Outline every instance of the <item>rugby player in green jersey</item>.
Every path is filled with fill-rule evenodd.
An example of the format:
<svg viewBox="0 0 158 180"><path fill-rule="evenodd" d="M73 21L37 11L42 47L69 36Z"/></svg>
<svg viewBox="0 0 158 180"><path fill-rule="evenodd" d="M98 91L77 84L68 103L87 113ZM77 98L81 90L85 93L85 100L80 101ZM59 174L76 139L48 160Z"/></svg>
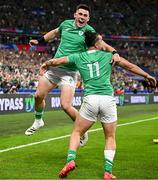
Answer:
<svg viewBox="0 0 158 180"><path fill-rule="evenodd" d="M89 49L86 51L81 53L69 55L69 56L49 60L44 63L41 67L41 74L43 74L49 67L53 66L57 66L62 64L66 64L75 65L79 71L81 75L84 85L84 95L83 102L80 109L79 114L76 120L70 140L68 153L67 158L67 162L63 169L59 172L59 177L63 178L66 177L71 170L75 169L76 165L75 164L76 152L80 144L80 138L97 120L98 117L102 125L105 137L104 162L104 180L108 180L116 178L112 173L113 160L115 155L116 147L115 133L116 129L117 119L117 111L115 99L113 95L113 88L110 81L111 72L112 66L112 62L116 65L118 65L138 75L142 76L147 79L150 84L154 87L156 86L156 82L155 78L151 76L136 65L135 65L120 57L114 60L113 59L112 53L103 51L101 51L103 46L102 45L103 41L101 36L94 32L87 31L89 32L85 32L85 41Z"/></svg>
<svg viewBox="0 0 158 180"><path fill-rule="evenodd" d="M78 111L72 106L72 102L74 95L75 91L76 79L76 68L74 65L68 64L54 69L50 69L46 72L44 76L40 76L38 86L35 95L35 120L32 126L25 131L25 135L32 135L37 130L44 125L42 118L43 113L45 105L45 99L48 93L54 88L58 86L61 90L60 102L63 109L71 118L74 121L76 118ZM61 23L59 27L51 31L46 34L39 40L30 40L30 45L36 45L41 43L39 42L46 42L60 36L61 40L59 46L55 55L55 57L61 57L69 55L74 53L86 51L86 47L83 33L88 30L93 32L95 31L91 26L87 24L90 18L90 10L88 6L84 4L80 4L76 9L76 11L74 14L74 20L66 20ZM116 50L104 42L102 45L104 50L112 52ZM86 133L81 140L81 145L84 145L88 139L88 135ZM114 58L118 58L118 53L114 54Z"/></svg>

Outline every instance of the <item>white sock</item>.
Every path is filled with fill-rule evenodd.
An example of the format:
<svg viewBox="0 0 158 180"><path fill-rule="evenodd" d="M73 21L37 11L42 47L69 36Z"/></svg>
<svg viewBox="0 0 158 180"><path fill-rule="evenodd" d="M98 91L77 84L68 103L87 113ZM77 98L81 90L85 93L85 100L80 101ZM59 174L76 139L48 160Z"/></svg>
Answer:
<svg viewBox="0 0 158 180"><path fill-rule="evenodd" d="M36 121L37 123L41 121L42 121L42 117L41 119L35 119L35 123Z"/></svg>
<svg viewBox="0 0 158 180"><path fill-rule="evenodd" d="M114 157L115 155L115 151L117 150L104 150L104 157L112 162L113 162Z"/></svg>
<svg viewBox="0 0 158 180"><path fill-rule="evenodd" d="M41 125L42 123L43 125L43 120L41 119L35 119L35 120L33 124L33 125L35 128L39 128Z"/></svg>

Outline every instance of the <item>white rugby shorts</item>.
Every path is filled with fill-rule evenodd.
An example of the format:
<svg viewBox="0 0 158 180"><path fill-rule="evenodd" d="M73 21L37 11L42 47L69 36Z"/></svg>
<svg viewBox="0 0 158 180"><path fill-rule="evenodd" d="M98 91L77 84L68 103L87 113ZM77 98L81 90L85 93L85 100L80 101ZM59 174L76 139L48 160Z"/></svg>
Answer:
<svg viewBox="0 0 158 180"><path fill-rule="evenodd" d="M83 98L83 102L81 106L80 111L79 111L81 116L86 119L90 121L92 121L96 122L98 118L101 122L106 123L111 123L117 121L117 108L115 99L113 96L103 95L88 95Z"/></svg>
<svg viewBox="0 0 158 180"><path fill-rule="evenodd" d="M77 87L76 86L77 78L76 72L74 71L68 71L65 69L64 69L57 67L51 67L44 75L49 81L56 84L60 87L63 85L68 85L72 87L73 88Z"/></svg>

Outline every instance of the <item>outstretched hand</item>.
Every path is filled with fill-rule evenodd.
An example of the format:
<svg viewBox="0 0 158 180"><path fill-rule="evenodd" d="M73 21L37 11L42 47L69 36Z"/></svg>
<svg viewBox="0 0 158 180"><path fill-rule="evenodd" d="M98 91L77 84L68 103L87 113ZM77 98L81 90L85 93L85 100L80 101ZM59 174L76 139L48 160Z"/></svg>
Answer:
<svg viewBox="0 0 158 180"><path fill-rule="evenodd" d="M31 46L36 45L38 44L38 40L35 40L33 39L29 41L29 45Z"/></svg>
<svg viewBox="0 0 158 180"><path fill-rule="evenodd" d="M116 63L120 61L120 55L117 53L114 54L112 60L113 58L112 66L115 66Z"/></svg>
<svg viewBox="0 0 158 180"><path fill-rule="evenodd" d="M47 71L48 67L45 63L43 63L40 68L40 71L39 73L42 77L46 71Z"/></svg>
<svg viewBox="0 0 158 180"><path fill-rule="evenodd" d="M146 77L149 87L156 88L157 81L156 80L153 76L147 75L147 77Z"/></svg>

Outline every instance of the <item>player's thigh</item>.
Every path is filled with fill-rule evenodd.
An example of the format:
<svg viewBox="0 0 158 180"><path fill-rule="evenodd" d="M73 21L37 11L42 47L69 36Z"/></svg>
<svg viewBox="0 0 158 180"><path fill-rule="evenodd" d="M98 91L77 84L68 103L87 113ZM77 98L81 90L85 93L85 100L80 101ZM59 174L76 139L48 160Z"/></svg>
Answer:
<svg viewBox="0 0 158 180"><path fill-rule="evenodd" d="M46 96L52 89L56 87L56 84L55 83L51 83L45 76L40 76L39 78L38 85L36 91L36 96Z"/></svg>
<svg viewBox="0 0 158 180"><path fill-rule="evenodd" d="M63 84L60 88L61 88L61 95L60 96L61 104L66 104L64 103L71 105L72 103L75 91L75 88L67 84Z"/></svg>
<svg viewBox="0 0 158 180"><path fill-rule="evenodd" d="M74 131L81 133L79 134L83 134L96 122L92 121L91 121L85 118L80 115L79 114L75 122L74 127Z"/></svg>
<svg viewBox="0 0 158 180"><path fill-rule="evenodd" d="M61 102L61 105L67 106L71 106L73 99L75 91L76 84L77 78L76 72L68 72L65 70L61 69L60 71L62 71L61 80L58 84L60 89L61 89L61 94L60 98Z"/></svg>
<svg viewBox="0 0 158 180"><path fill-rule="evenodd" d="M99 105L100 121L104 123L111 123L117 121L117 110L116 101L114 97L110 96L106 96L102 95L104 96L100 96Z"/></svg>

